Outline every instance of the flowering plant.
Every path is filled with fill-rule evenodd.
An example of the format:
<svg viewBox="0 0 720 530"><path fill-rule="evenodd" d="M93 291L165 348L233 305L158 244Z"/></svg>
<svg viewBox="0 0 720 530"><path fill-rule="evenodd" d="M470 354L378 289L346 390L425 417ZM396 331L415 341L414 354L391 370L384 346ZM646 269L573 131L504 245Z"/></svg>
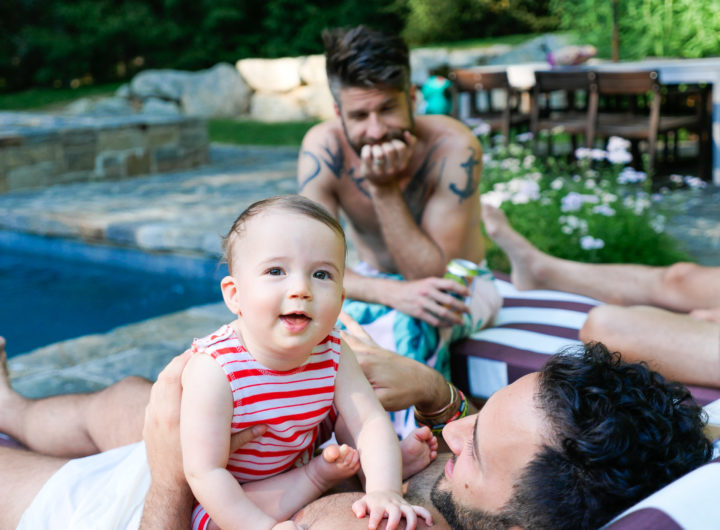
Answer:
<svg viewBox="0 0 720 530"><path fill-rule="evenodd" d="M639 263L651 265L665 265L690 258L679 249L678 242L664 232L665 225L671 213L662 198L668 190L653 194L646 174L626 166L631 160L628 141L618 138L610 138L606 149L578 149L575 154L577 160L574 164L553 156L542 157L534 155L528 143L532 136L527 133L515 137L516 142L504 147L498 141L484 153L481 185L482 199L504 210L514 228L542 250L555 256L573 260L602 263ZM489 241L487 254L492 268L507 270L508 263L501 251ZM702 181L688 177L676 177L684 186L700 185Z"/></svg>

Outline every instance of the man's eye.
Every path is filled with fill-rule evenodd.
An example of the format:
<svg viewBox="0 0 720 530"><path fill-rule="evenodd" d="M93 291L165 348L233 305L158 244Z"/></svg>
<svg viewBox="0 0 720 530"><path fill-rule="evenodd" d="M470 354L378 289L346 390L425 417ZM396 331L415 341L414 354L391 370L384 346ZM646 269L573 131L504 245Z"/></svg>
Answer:
<svg viewBox="0 0 720 530"><path fill-rule="evenodd" d="M320 271L316 271L313 275L314 278L323 280L330 279L332 278L331 274L327 271L322 270Z"/></svg>

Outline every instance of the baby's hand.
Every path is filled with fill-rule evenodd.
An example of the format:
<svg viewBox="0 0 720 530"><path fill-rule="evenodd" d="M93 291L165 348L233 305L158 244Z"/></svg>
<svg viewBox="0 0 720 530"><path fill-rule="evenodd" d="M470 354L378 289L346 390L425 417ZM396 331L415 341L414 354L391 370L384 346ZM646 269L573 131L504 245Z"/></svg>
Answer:
<svg viewBox="0 0 720 530"><path fill-rule="evenodd" d="M391 491L376 491L367 494L352 505L352 509L357 518L362 518L369 512L368 528L373 530L377 528L383 518L387 516L387 530L393 530L397 528L403 515L407 522L407 530L415 529L418 515L422 517L427 525L431 526L433 522L430 513L424 507L411 505L398 493Z"/></svg>

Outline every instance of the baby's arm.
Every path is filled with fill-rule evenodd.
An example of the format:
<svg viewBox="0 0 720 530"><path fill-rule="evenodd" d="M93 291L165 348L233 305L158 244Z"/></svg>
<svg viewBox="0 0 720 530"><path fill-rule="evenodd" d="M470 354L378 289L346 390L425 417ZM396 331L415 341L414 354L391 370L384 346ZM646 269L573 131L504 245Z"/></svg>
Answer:
<svg viewBox="0 0 720 530"><path fill-rule="evenodd" d="M401 492L402 478L402 466L400 448L396 434L388 417L359 366L353 353L343 341L341 356L335 387L335 404L355 442L360 454L361 464L366 480L366 496L352 505L357 517L363 517L368 510L370 514L368 527L375 529L385 514L388 518L387 529L396 528L403 514L407 521L407 529L415 528L418 513L431 525L430 513L422 507L412 506L403 499Z"/></svg>
<svg viewBox="0 0 720 530"><path fill-rule="evenodd" d="M231 390L222 368L208 355L201 354L192 356L184 371L182 379L183 387L180 430L185 475L196 498L219 527L224 529L241 528L272 528L277 522L265 513L246 496L238 482L226 468L229 455L233 399Z"/></svg>

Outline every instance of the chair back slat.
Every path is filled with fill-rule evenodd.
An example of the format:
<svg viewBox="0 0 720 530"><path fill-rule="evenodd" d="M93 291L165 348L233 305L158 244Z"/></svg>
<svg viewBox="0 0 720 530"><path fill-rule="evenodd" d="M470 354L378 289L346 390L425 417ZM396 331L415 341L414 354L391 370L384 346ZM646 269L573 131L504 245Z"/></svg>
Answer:
<svg viewBox="0 0 720 530"><path fill-rule="evenodd" d="M633 72L596 72L596 80L598 92L605 95L629 95L642 94L659 90L658 71L635 71Z"/></svg>
<svg viewBox="0 0 720 530"><path fill-rule="evenodd" d="M506 72L480 72L467 69L455 69L450 72L449 77L458 92L471 92L492 90L499 89L508 89L509 85Z"/></svg>
<svg viewBox="0 0 720 530"><path fill-rule="evenodd" d="M536 88L541 92L548 92L562 90L589 90L594 73L586 71L535 71Z"/></svg>

